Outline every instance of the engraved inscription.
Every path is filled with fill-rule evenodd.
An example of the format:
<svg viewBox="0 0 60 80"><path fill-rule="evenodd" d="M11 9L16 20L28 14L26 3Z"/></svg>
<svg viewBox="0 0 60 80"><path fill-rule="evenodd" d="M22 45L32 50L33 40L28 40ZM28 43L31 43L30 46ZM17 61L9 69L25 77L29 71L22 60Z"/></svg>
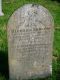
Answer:
<svg viewBox="0 0 60 80"><path fill-rule="evenodd" d="M9 55L8 53L9 57L9 72L10 80L20 80L38 77L45 77L51 74L52 68L51 66L52 62L52 50L53 34L53 21L52 17L49 12L48 10L41 6L32 4L28 4L20 8L16 11L13 14L9 20L8 25L7 32L8 30L8 49Z"/></svg>

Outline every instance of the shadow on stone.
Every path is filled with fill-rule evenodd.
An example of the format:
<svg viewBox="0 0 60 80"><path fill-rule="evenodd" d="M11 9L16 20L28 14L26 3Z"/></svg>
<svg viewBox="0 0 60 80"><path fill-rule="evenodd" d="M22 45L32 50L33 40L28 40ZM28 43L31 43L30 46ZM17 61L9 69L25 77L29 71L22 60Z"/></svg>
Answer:
<svg viewBox="0 0 60 80"><path fill-rule="evenodd" d="M60 3L60 0L53 0L51 1L56 1Z"/></svg>
<svg viewBox="0 0 60 80"><path fill-rule="evenodd" d="M8 52L7 51L3 52L5 51L0 51L0 74L3 76L5 76L7 80L8 80L9 75L8 68L8 53L7 55Z"/></svg>

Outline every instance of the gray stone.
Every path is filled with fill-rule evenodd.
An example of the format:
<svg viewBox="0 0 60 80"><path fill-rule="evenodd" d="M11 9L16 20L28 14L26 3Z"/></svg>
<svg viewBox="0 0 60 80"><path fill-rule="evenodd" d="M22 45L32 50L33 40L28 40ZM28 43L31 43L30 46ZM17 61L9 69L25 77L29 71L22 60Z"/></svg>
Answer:
<svg viewBox="0 0 60 80"><path fill-rule="evenodd" d="M2 0L0 0L0 16L3 16L4 15L2 11Z"/></svg>
<svg viewBox="0 0 60 80"><path fill-rule="evenodd" d="M8 51L9 55L8 53L9 59L9 72L10 80L23 80L32 78L45 77L51 75L52 71L52 58L53 36L53 28L54 24L53 19L51 15L47 9L41 6L32 4L28 4L20 8L12 14L11 18L9 20L7 28L8 42Z"/></svg>

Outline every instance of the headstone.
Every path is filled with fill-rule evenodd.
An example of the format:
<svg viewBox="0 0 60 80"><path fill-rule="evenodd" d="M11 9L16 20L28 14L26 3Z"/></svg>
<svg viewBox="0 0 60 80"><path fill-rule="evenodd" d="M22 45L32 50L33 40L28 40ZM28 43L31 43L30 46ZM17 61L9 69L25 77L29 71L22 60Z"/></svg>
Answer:
<svg viewBox="0 0 60 80"><path fill-rule="evenodd" d="M0 16L3 16L4 15L2 11L2 0L0 0Z"/></svg>
<svg viewBox="0 0 60 80"><path fill-rule="evenodd" d="M20 8L12 14L11 18L9 20L7 28L8 40L8 51L9 55L8 53L9 59L9 66L10 80L21 80L36 78L41 77L41 78L49 76L52 72L52 54L53 38L53 28L54 24L53 23L53 19L51 15L47 9L41 6L33 4L26 4L26 5Z"/></svg>

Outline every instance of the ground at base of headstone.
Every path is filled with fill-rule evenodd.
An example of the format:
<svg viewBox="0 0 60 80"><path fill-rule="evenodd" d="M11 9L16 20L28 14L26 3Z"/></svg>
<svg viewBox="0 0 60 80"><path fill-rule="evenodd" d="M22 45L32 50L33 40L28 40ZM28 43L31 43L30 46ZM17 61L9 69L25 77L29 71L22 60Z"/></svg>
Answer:
<svg viewBox="0 0 60 80"><path fill-rule="evenodd" d="M51 80L51 76L44 78L38 78L40 77L36 78L26 79L17 79L20 80ZM16 79L8 79L11 80L18 80Z"/></svg>

